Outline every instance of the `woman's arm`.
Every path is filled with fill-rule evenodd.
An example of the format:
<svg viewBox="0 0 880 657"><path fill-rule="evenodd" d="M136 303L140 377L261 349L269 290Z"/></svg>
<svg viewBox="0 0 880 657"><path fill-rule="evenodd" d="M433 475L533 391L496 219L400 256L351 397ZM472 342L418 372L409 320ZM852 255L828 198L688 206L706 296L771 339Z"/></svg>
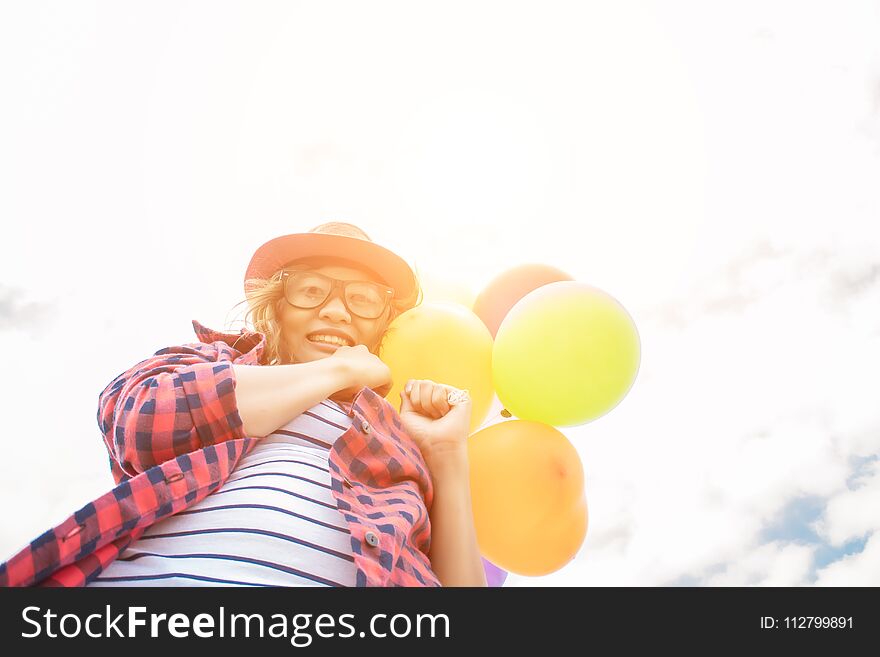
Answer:
<svg viewBox="0 0 880 657"><path fill-rule="evenodd" d="M474 524L470 491L470 477L466 447L459 452L451 452L426 463L431 473L434 489L433 503L429 514L431 521L431 542L428 556L433 570L443 586L487 587L485 572L478 546Z"/></svg>
<svg viewBox="0 0 880 657"><path fill-rule="evenodd" d="M325 358L314 361L289 365L263 366L233 365L236 381L235 393L239 415L243 423L243 430L246 435L264 437L338 391L346 387L350 378L341 359Z"/></svg>
<svg viewBox="0 0 880 657"><path fill-rule="evenodd" d="M351 347L341 347L329 357L310 362L275 366L255 366L233 365L236 381L235 395L245 434L262 437L269 434L328 397L351 399L364 387L370 387L383 396L392 384L390 368L362 344Z"/></svg>
<svg viewBox="0 0 880 657"><path fill-rule="evenodd" d="M431 524L431 541L428 555L434 571L443 586L487 586L486 576L476 538L470 490L470 473L468 461L468 445L472 404L469 398L452 405L447 395L457 389L428 380L409 380L401 393L400 418L408 434L416 443L429 469L433 485L433 498L429 513Z"/></svg>
<svg viewBox="0 0 880 657"><path fill-rule="evenodd" d="M156 465L201 448L250 435L260 437L270 433L331 394L351 384L350 366L343 361L330 358L302 364L275 366L241 366L230 362L238 353L219 344L197 343L163 349L116 377L99 396L98 420L108 452L126 475L134 476Z"/></svg>
<svg viewBox="0 0 880 657"><path fill-rule="evenodd" d="M120 470L116 475L134 476L158 464L205 446L243 437L235 402L235 381L231 360L240 354L224 344L190 343L163 349L120 374L100 392L97 419L109 454Z"/></svg>

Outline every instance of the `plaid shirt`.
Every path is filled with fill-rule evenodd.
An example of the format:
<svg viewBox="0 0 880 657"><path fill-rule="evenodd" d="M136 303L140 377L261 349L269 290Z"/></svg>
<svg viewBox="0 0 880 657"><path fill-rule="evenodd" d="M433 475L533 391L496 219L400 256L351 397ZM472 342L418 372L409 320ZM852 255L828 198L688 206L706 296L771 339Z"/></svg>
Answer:
<svg viewBox="0 0 880 657"><path fill-rule="evenodd" d="M192 321L199 342L165 348L115 378L99 396L98 420L117 487L87 504L0 565L0 586L82 586L98 575L151 525L196 503L220 488L258 439L246 436L237 408L232 364L260 365L266 342L263 334L242 330L240 334L223 334ZM365 386L349 404L342 404L354 423L331 447L329 459L333 495L349 526L358 586L441 586L427 558L431 540L430 511L434 492L428 469L415 442L406 434L396 410L383 398Z"/></svg>

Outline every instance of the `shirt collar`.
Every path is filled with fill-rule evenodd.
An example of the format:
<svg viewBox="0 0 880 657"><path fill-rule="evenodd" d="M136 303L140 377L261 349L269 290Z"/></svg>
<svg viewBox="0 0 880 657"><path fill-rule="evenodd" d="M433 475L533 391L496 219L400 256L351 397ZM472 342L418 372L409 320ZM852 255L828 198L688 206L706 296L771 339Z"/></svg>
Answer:
<svg viewBox="0 0 880 657"><path fill-rule="evenodd" d="M242 328L239 333L226 333L207 328L196 320L192 320L192 325L199 342L210 343L218 341L223 342L243 355L248 354L247 360L256 363L262 363L262 358L264 354L266 343L265 335L259 332L252 331Z"/></svg>

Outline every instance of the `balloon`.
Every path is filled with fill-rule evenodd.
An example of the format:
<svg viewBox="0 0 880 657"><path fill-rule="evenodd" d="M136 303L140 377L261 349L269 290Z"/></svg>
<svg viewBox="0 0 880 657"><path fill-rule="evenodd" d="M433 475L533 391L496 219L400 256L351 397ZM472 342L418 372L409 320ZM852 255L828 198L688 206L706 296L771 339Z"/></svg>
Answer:
<svg viewBox="0 0 880 657"><path fill-rule="evenodd" d="M475 431L485 419L493 399L491 364L492 358L492 338L485 326L472 311L458 304L442 302L424 302L398 316L389 326L379 350L379 356L391 369L394 384L385 397L400 410L400 392L408 379L424 379L468 390L472 401L471 432Z"/></svg>
<svg viewBox="0 0 880 657"><path fill-rule="evenodd" d="M545 264L523 264L506 271L491 281L479 294L473 304L473 310L483 321L494 338L501 323L511 308L526 294L548 283L573 279L573 277L558 269Z"/></svg>
<svg viewBox="0 0 880 657"><path fill-rule="evenodd" d="M579 425L605 414L621 401L634 383L640 360L640 342L636 327L631 317L618 301L600 289L575 281L563 281L542 286L523 297L511 310L500 326L493 349L493 379L497 396L508 411L518 418L532 420L559 427Z"/></svg>
<svg viewBox="0 0 880 657"><path fill-rule="evenodd" d="M576 450L561 432L546 424L524 420L509 420L482 429L468 439L472 508L480 553L498 567L521 575L536 576L546 575L566 565L577 553L586 535L588 518L581 461Z"/></svg>
<svg viewBox="0 0 880 657"><path fill-rule="evenodd" d="M487 580L487 587L501 587L506 579L508 574L505 570L499 568L484 558L482 558L483 565Z"/></svg>

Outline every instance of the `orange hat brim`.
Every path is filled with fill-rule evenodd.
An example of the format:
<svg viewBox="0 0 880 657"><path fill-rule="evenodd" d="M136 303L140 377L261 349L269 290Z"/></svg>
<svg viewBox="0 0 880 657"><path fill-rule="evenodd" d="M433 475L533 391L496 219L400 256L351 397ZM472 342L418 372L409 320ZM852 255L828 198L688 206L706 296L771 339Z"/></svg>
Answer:
<svg viewBox="0 0 880 657"><path fill-rule="evenodd" d="M255 251L245 272L245 292L248 292L246 281L250 279L267 279L286 265L298 259L319 257L338 258L350 261L374 272L385 283L394 289L394 299L397 303L414 305L418 292L418 283L415 273L405 260L390 250L371 241L348 236L322 233L295 233L277 237L266 242Z"/></svg>

